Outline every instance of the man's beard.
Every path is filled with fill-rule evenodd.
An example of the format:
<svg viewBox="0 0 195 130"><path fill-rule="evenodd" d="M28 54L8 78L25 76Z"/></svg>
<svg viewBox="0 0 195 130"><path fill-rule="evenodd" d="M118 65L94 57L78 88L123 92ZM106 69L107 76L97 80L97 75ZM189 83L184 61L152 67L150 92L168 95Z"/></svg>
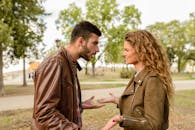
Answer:
<svg viewBox="0 0 195 130"><path fill-rule="evenodd" d="M91 52L89 48L88 49L87 45L85 45L83 46L84 52L79 56L81 57L87 61L90 61L91 58L86 54L89 54Z"/></svg>
<svg viewBox="0 0 195 130"><path fill-rule="evenodd" d="M87 61L90 61L90 59L88 55L84 54L83 54L79 57L81 57Z"/></svg>

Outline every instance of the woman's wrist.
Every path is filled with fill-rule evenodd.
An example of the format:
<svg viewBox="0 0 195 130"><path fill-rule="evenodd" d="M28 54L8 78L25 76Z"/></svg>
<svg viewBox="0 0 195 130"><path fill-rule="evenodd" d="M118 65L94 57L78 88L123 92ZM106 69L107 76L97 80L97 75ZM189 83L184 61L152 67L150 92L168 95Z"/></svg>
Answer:
<svg viewBox="0 0 195 130"><path fill-rule="evenodd" d="M121 114L120 119L119 123L120 122L123 122L124 118Z"/></svg>

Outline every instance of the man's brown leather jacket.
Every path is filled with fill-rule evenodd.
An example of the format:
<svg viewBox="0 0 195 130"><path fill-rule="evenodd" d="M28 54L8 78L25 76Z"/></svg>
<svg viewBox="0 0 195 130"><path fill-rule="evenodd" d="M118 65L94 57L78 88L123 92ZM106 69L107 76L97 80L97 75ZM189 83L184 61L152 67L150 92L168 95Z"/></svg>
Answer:
<svg viewBox="0 0 195 130"><path fill-rule="evenodd" d="M36 71L35 74L34 82L35 86L34 101L34 107L32 123L31 129L34 130L45 130L49 129L56 130L71 130L76 129L78 128L77 123L77 115L76 110L78 106L76 102L77 98L76 89L74 85L73 70L73 63L70 57L67 53L67 52L63 47L59 52L43 61ZM79 87L79 95L81 101L81 97L80 86L77 77L76 77Z"/></svg>

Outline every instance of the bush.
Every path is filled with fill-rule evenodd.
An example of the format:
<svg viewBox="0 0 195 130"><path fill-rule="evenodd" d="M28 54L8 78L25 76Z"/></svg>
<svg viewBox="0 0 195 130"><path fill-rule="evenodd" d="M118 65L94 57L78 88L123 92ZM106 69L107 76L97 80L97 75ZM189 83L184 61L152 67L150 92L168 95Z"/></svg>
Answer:
<svg viewBox="0 0 195 130"><path fill-rule="evenodd" d="M130 78L131 75L135 72L134 69L122 68L121 72L120 73L120 78Z"/></svg>

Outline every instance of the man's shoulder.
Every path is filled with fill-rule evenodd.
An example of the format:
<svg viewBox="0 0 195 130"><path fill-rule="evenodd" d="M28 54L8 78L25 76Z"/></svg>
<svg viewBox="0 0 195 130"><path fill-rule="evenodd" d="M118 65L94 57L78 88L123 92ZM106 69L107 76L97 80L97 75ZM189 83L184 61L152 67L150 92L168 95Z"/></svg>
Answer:
<svg viewBox="0 0 195 130"><path fill-rule="evenodd" d="M60 62L58 63L66 62L68 60L67 55L67 53L65 49L63 48L61 48L57 51L55 51L57 52L47 58L45 61L48 62Z"/></svg>
<svg viewBox="0 0 195 130"><path fill-rule="evenodd" d="M42 69L40 68L44 68L49 64L56 64L60 65L65 66L65 64L66 64L68 59L67 58L66 54L63 53L65 53L63 49L59 49L57 52L45 58L42 62L37 69L37 71Z"/></svg>

